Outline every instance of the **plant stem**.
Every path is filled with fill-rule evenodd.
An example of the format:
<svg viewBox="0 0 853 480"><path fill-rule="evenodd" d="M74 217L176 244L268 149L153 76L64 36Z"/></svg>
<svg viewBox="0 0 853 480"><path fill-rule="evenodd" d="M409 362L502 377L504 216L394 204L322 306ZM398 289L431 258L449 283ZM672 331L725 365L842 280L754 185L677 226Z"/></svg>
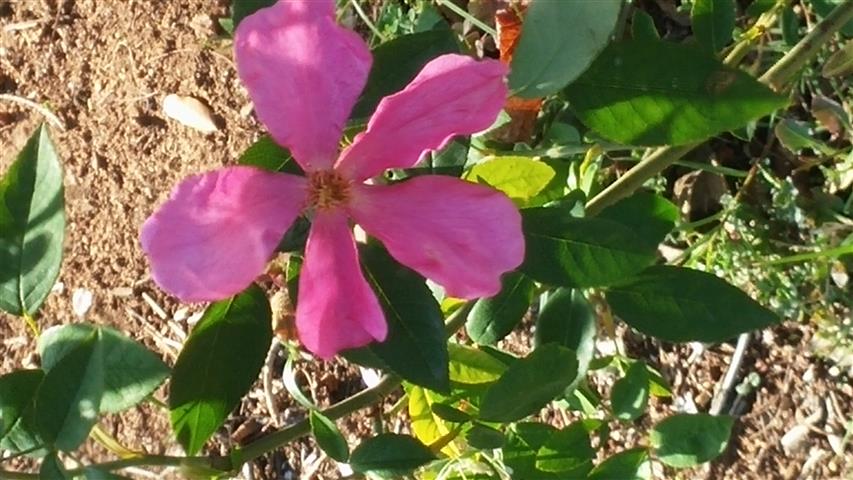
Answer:
<svg viewBox="0 0 853 480"><path fill-rule="evenodd" d="M840 4L828 15L824 18L780 60L761 76L759 80L775 89L780 90L828 43L832 36L848 22L853 20L853 2L848 1Z"/></svg>
<svg viewBox="0 0 853 480"><path fill-rule="evenodd" d="M831 38L845 23L853 19L853 2L847 2L839 5L781 59L759 78L760 81L778 90L792 79L799 71ZM597 195L586 205L588 215L595 215L606 207L630 195L647 181L683 157L700 143L687 144L689 145L659 148L621 177ZM736 56L730 56L732 61L740 59Z"/></svg>
<svg viewBox="0 0 853 480"><path fill-rule="evenodd" d="M470 22L488 34L497 39L497 33L495 29L476 18L466 10L460 7L451 1L449 0L436 0L436 2L439 6L443 6L447 8Z"/></svg>
<svg viewBox="0 0 853 480"><path fill-rule="evenodd" d="M380 43L387 41L385 37L378 29L360 5L359 0L349 0L354 9L362 20L371 31L375 37L379 40Z"/></svg>
<svg viewBox="0 0 853 480"><path fill-rule="evenodd" d="M244 463L252 460L278 448L300 437L310 433L310 422L306 419L259 439L243 448L239 448L231 454L232 467L236 469ZM373 405L401 386L402 380L395 375L385 375L376 386L362 391L320 412L333 421L348 415L356 411ZM447 318L446 331L450 337L464 325L474 302L468 301Z"/></svg>
<svg viewBox="0 0 853 480"><path fill-rule="evenodd" d="M22 316L25 322L32 332L35 338L38 339L40 336L40 330L37 323L33 317L28 313L24 312Z"/></svg>
<svg viewBox="0 0 853 480"><path fill-rule="evenodd" d="M309 420L305 419L290 426L266 436L250 444L243 448L239 448L231 453L232 467L236 468L243 464L278 448L310 432ZM392 392L401 385L401 379L393 375L386 375L373 387L362 391L322 411L323 415L334 421L356 411L373 405Z"/></svg>

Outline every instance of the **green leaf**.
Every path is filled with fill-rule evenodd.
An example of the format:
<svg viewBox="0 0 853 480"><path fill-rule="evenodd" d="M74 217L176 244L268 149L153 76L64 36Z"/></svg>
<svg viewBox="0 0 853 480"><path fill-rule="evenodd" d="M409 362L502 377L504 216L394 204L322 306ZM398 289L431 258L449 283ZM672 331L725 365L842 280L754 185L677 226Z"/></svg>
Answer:
<svg viewBox="0 0 853 480"><path fill-rule="evenodd" d="M373 64L364 90L351 115L353 119L367 118L374 112L380 100L386 96L402 90L419 72L426 63L440 55L450 53L458 53L459 49L454 33L448 29L436 29L402 36L373 48Z"/></svg>
<svg viewBox="0 0 853 480"><path fill-rule="evenodd" d="M293 158L288 150L280 146L268 135L264 135L257 140L247 149L243 153L238 160L238 164L248 166L252 166L274 172L282 172L296 174L304 174L303 170Z"/></svg>
<svg viewBox="0 0 853 480"><path fill-rule="evenodd" d="M34 401L36 393L44 377L44 372L40 370L18 370L0 377L0 439L4 438L15 426L23 422L23 417L26 410Z"/></svg>
<svg viewBox="0 0 853 480"><path fill-rule="evenodd" d="M71 477L66 471L63 465L55 453L51 453L43 459L39 471L38 479L43 480L58 480L71 479Z"/></svg>
<svg viewBox="0 0 853 480"><path fill-rule="evenodd" d="M229 299L211 304L189 336L177 361L172 375L169 402L172 426L178 440L189 455L195 455L204 445L207 440L219 427L258 377L272 339L270 305L264 293L259 287L252 285L245 291Z"/></svg>
<svg viewBox="0 0 853 480"><path fill-rule="evenodd" d="M555 168L545 162L528 157L508 156L504 157L496 157L475 165L464 174L462 178L472 182L488 185L504 193L518 206L522 208L542 205L553 198L547 194L550 187L558 187L561 194L565 183L564 178L561 186Z"/></svg>
<svg viewBox="0 0 853 480"><path fill-rule="evenodd" d="M39 436L35 421L35 402L37 391L44 377L44 372L40 370L19 370L0 377L0 449L14 454L26 452L35 457L42 456L46 452L40 448L44 443Z"/></svg>
<svg viewBox="0 0 853 480"><path fill-rule="evenodd" d="M536 457L536 468L542 471L559 473L566 478L585 478L586 474L592 469L595 452L591 446L588 432L581 422L575 422L554 433L538 451Z"/></svg>
<svg viewBox="0 0 853 480"><path fill-rule="evenodd" d="M41 436L45 443L64 451L74 451L87 437L91 429L96 424L104 389L103 352L99 331L95 330L79 341L47 372L38 391L35 404L36 423Z"/></svg>
<svg viewBox="0 0 853 480"><path fill-rule="evenodd" d="M636 234L629 228L610 220L598 218L573 218L564 208L554 207L529 208L522 212L523 226L526 242L526 256L520 270L539 282L568 287L600 287L620 282L641 271L655 260L655 249L635 241Z"/></svg>
<svg viewBox="0 0 853 480"><path fill-rule="evenodd" d="M409 416L411 420L411 430L415 437L425 445L431 445L450 434L454 426L433 411L433 406L443 402L449 401L447 397L427 389L414 385L404 385L408 398L407 404ZM455 457L461 454L457 442L451 442L442 448L441 452L450 457Z"/></svg>
<svg viewBox="0 0 853 480"><path fill-rule="evenodd" d="M271 6L276 3L276 0L233 0L231 5L232 15L232 29L236 29L240 22L246 17L254 13L259 9Z"/></svg>
<svg viewBox="0 0 853 480"><path fill-rule="evenodd" d="M311 429L312 433L321 449L330 457L339 462L346 462L349 457L349 448L345 439L333 421L323 415L315 410L311 410L309 416Z"/></svg>
<svg viewBox="0 0 853 480"><path fill-rule="evenodd" d="M498 430L482 424L476 424L466 433L466 440L471 447L482 450L489 450L502 448L506 442L506 436Z"/></svg>
<svg viewBox="0 0 853 480"><path fill-rule="evenodd" d="M564 391L575 378L577 373L577 362L574 352L557 344L547 344L536 349L526 357L513 363L501 377L486 393L480 407L480 418L486 421L509 422L519 420L535 413Z"/></svg>
<svg viewBox="0 0 853 480"><path fill-rule="evenodd" d="M596 217L617 222L631 229L635 235L635 241L640 241L654 249L659 245L672 230L679 217L678 207L668 200L661 196L650 192L637 192L631 196L623 199L601 211Z"/></svg>
<svg viewBox="0 0 853 480"><path fill-rule="evenodd" d="M780 22L780 26L782 31L782 35L783 39L788 46L794 46L803 37L800 33L800 17L795 11L793 5L787 5L782 11Z"/></svg>
<svg viewBox="0 0 853 480"><path fill-rule="evenodd" d="M694 0L691 15L694 34L701 45L713 52L719 52L731 42L736 20L736 6L734 0Z"/></svg>
<svg viewBox="0 0 853 480"><path fill-rule="evenodd" d="M615 314L632 327L648 335L670 342L680 342L697 341L710 343L723 342L745 332L761 329L778 323L778 318L774 313L758 304L742 291L711 274L691 269L669 266L655 266L623 284L607 290L607 300Z"/></svg>
<svg viewBox="0 0 853 480"><path fill-rule="evenodd" d="M650 444L656 451L656 457L664 464L677 468L685 468L694 466L711 460L722 454L728 443L734 421L730 416L714 416L706 414L678 414L667 418L656 425L650 433Z"/></svg>
<svg viewBox="0 0 853 480"><path fill-rule="evenodd" d="M532 2L525 15L519 43L513 55L509 84L514 95L529 98L543 97L556 92L582 74L609 42L622 6L621 0L561 0Z"/></svg>
<svg viewBox="0 0 853 480"><path fill-rule="evenodd" d="M620 452L609 457L591 471L587 480L647 480L651 479L650 465L648 458L648 451L644 448L637 448Z"/></svg>
<svg viewBox="0 0 853 480"><path fill-rule="evenodd" d="M455 384L468 385L478 385L491 383L497 381L506 370L507 366L493 356L481 350L454 343L448 344L450 362L449 367L449 380Z"/></svg>
<svg viewBox="0 0 853 480"><path fill-rule="evenodd" d="M789 119L783 119L778 122L774 128L774 132L777 138L784 147L794 153L799 153L804 149L811 149L818 153L826 155L831 155L834 153L832 149L819 140L815 138L812 130L812 126L805 122Z"/></svg>
<svg viewBox="0 0 853 480"><path fill-rule="evenodd" d="M433 403L431 406L432 413L443 420L453 423L464 423L472 420L472 416L467 413L449 405L444 403Z"/></svg>
<svg viewBox="0 0 853 480"><path fill-rule="evenodd" d="M513 472L512 480L566 480L559 475L549 472L544 472L536 468L536 461L538 452L558 430L554 427L546 424L530 422L523 422L514 425L509 432L506 444L502 450L504 462Z"/></svg>
<svg viewBox="0 0 853 480"><path fill-rule="evenodd" d="M169 373L169 369L159 357L139 343L128 338L120 332L109 327L86 324L73 324L49 329L39 339L38 350L41 356L43 369L49 372L76 346L96 333L97 341L102 352L103 392L100 407L101 412L114 413L130 408L144 399L164 381Z"/></svg>
<svg viewBox="0 0 853 480"><path fill-rule="evenodd" d="M754 0L747 8L746 12L748 16L753 17L757 17L765 13L774 7L778 3L777 0Z"/></svg>
<svg viewBox="0 0 853 480"><path fill-rule="evenodd" d="M655 25L654 20L651 15L638 8L634 10L631 25L632 39L653 41L661 39Z"/></svg>
<svg viewBox="0 0 853 480"><path fill-rule="evenodd" d="M708 52L694 46L660 41L634 40L612 44L579 79L565 90L566 97L583 123L609 140L630 145L683 145L703 140L722 132L741 127L786 105L788 98L776 94L743 71L726 66Z"/></svg>
<svg viewBox="0 0 853 480"><path fill-rule="evenodd" d="M398 478L409 473L415 469L432 461L436 458L430 450L415 438L405 435L386 433L368 439L363 442L354 450L350 459L350 465L356 473L370 473L389 478Z"/></svg>
<svg viewBox="0 0 853 480"><path fill-rule="evenodd" d="M611 405L615 418L624 421L633 421L643 414L647 406L650 392L649 375L646 364L641 361L634 361L628 369L624 377L615 382L611 391Z"/></svg>
<svg viewBox="0 0 853 480"><path fill-rule="evenodd" d="M532 279L519 272L512 272L503 277L501 291L495 296L481 299L476 302L469 315L466 324L466 329L470 338L479 344L493 344L507 336L523 318L529 308L535 293L536 286Z"/></svg>
<svg viewBox="0 0 853 480"><path fill-rule="evenodd" d="M534 340L537 347L550 343L556 343L570 349L575 352L578 365L577 377L566 390L571 391L586 374L594 353L594 343L596 332L596 317L593 307L586 299L581 291L567 288L559 288L547 296L543 295L541 308L537 319Z"/></svg>
<svg viewBox="0 0 853 480"><path fill-rule="evenodd" d="M369 349L393 371L410 382L441 392L446 392L450 389L448 368L449 360L443 317L439 306L422 277L413 271L399 264L376 241L360 247L361 262L366 278L378 296L388 324L388 336L384 342L370 344Z"/></svg>
<svg viewBox="0 0 853 480"><path fill-rule="evenodd" d="M14 315L34 314L48 295L59 273L62 257L65 222L62 170L55 148L49 137L47 127L41 126L31 137L10 168L0 180L0 309Z"/></svg>

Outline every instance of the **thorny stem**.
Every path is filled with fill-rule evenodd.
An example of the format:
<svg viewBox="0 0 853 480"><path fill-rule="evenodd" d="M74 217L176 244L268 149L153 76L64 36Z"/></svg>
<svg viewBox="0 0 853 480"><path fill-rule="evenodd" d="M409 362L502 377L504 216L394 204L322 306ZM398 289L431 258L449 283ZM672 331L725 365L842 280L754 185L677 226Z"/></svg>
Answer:
<svg viewBox="0 0 853 480"><path fill-rule="evenodd" d="M204 457L200 456L186 457L155 455L144 455L88 466L103 471L112 471L135 466L151 466L180 467L195 470L211 470L221 473L237 470L243 464L281 447L294 440L310 433L310 424L308 418L258 439L243 448L239 448L231 452L230 459L226 457ZM333 421L378 403L386 396L401 386L402 380L395 375L385 375L375 386L364 390L320 412ZM463 326L474 303L470 301L460 307L448 317L445 328L449 338ZM21 480L36 480L40 478L37 474L15 472L0 470L0 479ZM75 469L68 472L71 477L84 474L84 469Z"/></svg>
<svg viewBox="0 0 853 480"><path fill-rule="evenodd" d="M782 58L760 77L760 81L779 91L798 73L844 24L853 19L853 2L846 2L839 5ZM594 215L615 202L630 195L647 181L683 157L700 143L695 143L687 145L659 148L596 196L586 205L588 215ZM726 60L739 61L742 55L730 55Z"/></svg>

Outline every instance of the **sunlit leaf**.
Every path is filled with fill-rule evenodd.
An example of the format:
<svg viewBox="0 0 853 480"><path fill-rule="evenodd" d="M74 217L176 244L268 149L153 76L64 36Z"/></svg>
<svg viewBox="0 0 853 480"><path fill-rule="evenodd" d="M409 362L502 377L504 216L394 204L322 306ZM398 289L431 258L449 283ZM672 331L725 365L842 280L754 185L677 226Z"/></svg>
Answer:
<svg viewBox="0 0 853 480"><path fill-rule="evenodd" d="M607 299L615 314L632 327L648 335L664 340L674 342L700 341L709 343L726 341L742 333L763 328L778 323L778 318L774 313L760 305L739 289L711 274L691 269L669 266L654 266L634 278L607 290Z"/></svg>
<svg viewBox="0 0 853 480"><path fill-rule="evenodd" d="M63 181L61 168L55 147L50 139L46 126L41 126L30 138L10 168L0 179L0 309L15 315L34 314L48 295L59 273L62 258L65 222Z"/></svg>
<svg viewBox="0 0 853 480"><path fill-rule="evenodd" d="M386 433L368 439L361 443L353 452L350 459L350 464L354 471L361 473L371 473L386 478L400 478L417 468L434 460L435 456L429 449L416 439L410 436L390 433Z"/></svg>
<svg viewBox="0 0 853 480"><path fill-rule="evenodd" d="M624 377L614 383L611 393L611 405L615 418L624 421L633 421L643 414L647 406L650 392L649 379L649 374L645 363L641 361L635 361L628 369Z"/></svg>
<svg viewBox="0 0 853 480"><path fill-rule="evenodd" d="M523 225L526 242L526 256L520 270L537 281L554 285L570 287L599 287L621 282L649 266L655 259L655 247L635 241L636 235L631 229L611 220L599 218L574 218L564 208L540 207L522 211Z"/></svg>
<svg viewBox="0 0 853 480"><path fill-rule="evenodd" d="M41 356L43 369L48 372L61 361L63 357L81 342L86 341L93 333L97 333L96 340L100 345L104 388L99 411L110 413L114 413L127 409L140 402L152 392L165 380L169 373L169 369L157 355L113 328L88 324L73 324L49 329L39 339L38 350Z"/></svg>
<svg viewBox="0 0 853 480"><path fill-rule="evenodd" d="M734 421L732 417L724 416L714 416L706 414L678 414L667 418L656 425L650 433L650 444L656 451L656 457L664 464L677 468L685 468L709 461L722 454L728 443Z"/></svg>
<svg viewBox="0 0 853 480"><path fill-rule="evenodd" d="M508 422L519 420L535 413L564 391L575 378L577 373L577 362L574 352L562 346L551 343L538 348L526 357L513 363L497 382L486 393L480 407L480 417L485 421Z"/></svg>
<svg viewBox="0 0 853 480"><path fill-rule="evenodd" d="M99 340L100 332L94 329L84 338L75 342L69 350L46 374L38 391L35 406L37 427L43 440L49 445L54 445L58 450L69 451L75 450L87 437L91 429L96 423L104 391L104 378L103 345Z"/></svg>
<svg viewBox="0 0 853 480"><path fill-rule="evenodd" d="M411 429L415 437L425 445L430 445L449 434L453 427L444 419L435 413L432 408L438 402L445 401L447 397L415 385L406 389L408 396L408 412L411 419ZM456 442L451 442L442 449L442 453L452 458L457 457L461 452Z"/></svg>
<svg viewBox="0 0 853 480"><path fill-rule="evenodd" d="M581 422L576 422L552 434L548 440L537 452L535 465L540 471L559 473L565 478L583 478L593 467L592 462L595 456L595 452L591 446L588 432Z"/></svg>
<svg viewBox="0 0 853 480"><path fill-rule="evenodd" d="M493 356L481 350L451 342L448 346L450 360L449 371L450 381L456 384L469 385L478 385L491 383L498 380L508 367Z"/></svg>
<svg viewBox="0 0 853 480"><path fill-rule="evenodd" d="M681 145L700 141L725 131L741 127L786 105L788 98L776 94L745 72L724 65L710 53L694 46L663 41L633 40L611 44L584 74L564 90L573 109L585 124L609 140L629 145Z"/></svg>
<svg viewBox="0 0 853 480"><path fill-rule="evenodd" d="M521 321L528 310L534 295L536 286L532 279L519 272L512 272L503 277L501 291L495 296L478 300L470 312L466 325L466 330L471 339L480 344L493 344L502 339L511 332L516 325Z"/></svg>
<svg viewBox="0 0 853 480"><path fill-rule="evenodd" d="M585 376L594 353L594 344L596 332L596 319L593 307L586 299L580 290L565 288L559 288L543 297L542 306L537 319L534 339L537 346L549 343L556 343L572 350L576 353L578 365L577 378L568 386L567 391L572 390L581 379Z"/></svg>
<svg viewBox="0 0 853 480"><path fill-rule="evenodd" d="M463 178L472 182L485 184L493 187L503 192L521 208L541 205L554 198L561 193L566 184L564 178L561 185L553 185L559 182L556 169L546 162L527 157L520 157L508 156L506 157L496 157L475 165L464 174ZM547 195L549 189L557 191L557 195Z"/></svg>
<svg viewBox="0 0 853 480"><path fill-rule="evenodd" d="M543 97L556 92L576 78L584 71L609 42L623 4L621 0L563 0L559 1L533 1L525 14L520 40L513 56L509 84L514 95L527 98Z"/></svg>

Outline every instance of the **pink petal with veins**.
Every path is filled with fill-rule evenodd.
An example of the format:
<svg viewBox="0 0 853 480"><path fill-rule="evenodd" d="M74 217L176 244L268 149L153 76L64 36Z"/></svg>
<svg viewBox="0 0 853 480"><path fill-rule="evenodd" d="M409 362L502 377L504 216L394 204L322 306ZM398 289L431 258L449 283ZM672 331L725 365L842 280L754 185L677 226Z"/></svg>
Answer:
<svg viewBox="0 0 853 480"><path fill-rule="evenodd" d="M264 171L250 167L230 167L204 174L188 177L173 190L170 198L142 225L141 244L149 260L154 280L164 289L184 301L210 301L223 299L244 290L261 273L285 232L302 210L306 196L306 181L301 177Z"/></svg>
<svg viewBox="0 0 853 480"><path fill-rule="evenodd" d="M296 320L297 329L300 339L307 349L322 358L329 359L342 350L364 346L373 341L383 341L387 334L387 325L378 300L365 279L360 268L356 247L346 213L342 210L318 211L314 218L306 247L304 264L300 273Z"/></svg>
<svg viewBox="0 0 853 480"><path fill-rule="evenodd" d="M414 166L426 151L439 149L446 145L454 136L472 134L486 129L494 123L508 95L505 80L507 68L498 61L490 60L479 61L467 56L450 54L438 57L427 64L412 82L403 91L382 99L365 132L358 135L351 146L343 152L337 166L348 178L365 179L374 176L389 168L406 168Z"/></svg>
<svg viewBox="0 0 853 480"><path fill-rule="evenodd" d="M507 196L491 188L446 176L431 175L418 177L391 186L361 185L354 187L349 211L358 224L369 234L379 239L394 258L444 287L449 295L466 299L491 296L499 292L501 275L518 267L524 259L524 243L519 212Z"/></svg>
<svg viewBox="0 0 853 480"><path fill-rule="evenodd" d="M308 171L332 167L336 157L341 134L352 108L365 85L372 61L367 45L356 33L335 24L334 0L281 0L274 5L260 10L242 20L235 33L235 56L238 72L252 99L258 116L277 143L288 148L303 168Z"/></svg>

